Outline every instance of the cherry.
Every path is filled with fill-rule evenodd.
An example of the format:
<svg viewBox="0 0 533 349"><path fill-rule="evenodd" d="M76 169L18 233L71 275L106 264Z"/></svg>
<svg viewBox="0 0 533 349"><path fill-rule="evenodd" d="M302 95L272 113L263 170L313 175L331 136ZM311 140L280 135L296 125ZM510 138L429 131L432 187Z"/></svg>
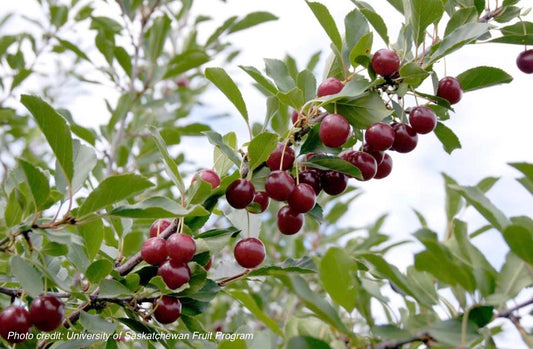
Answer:
<svg viewBox="0 0 533 349"><path fill-rule="evenodd" d="M418 136L414 129L412 129L408 124L399 123L392 126L395 131L395 140L392 149L398 152L403 153L407 153L411 151L416 147L418 140Z"/></svg>
<svg viewBox="0 0 533 349"><path fill-rule="evenodd" d="M342 116L337 114L328 114L322 121L320 125L319 132L319 136L323 144L329 147L334 147L334 148L342 146L348 139L350 132L350 125L348 121Z"/></svg>
<svg viewBox="0 0 533 349"><path fill-rule="evenodd" d="M220 178L216 172L210 169L203 169L199 171L198 170L197 176L198 176L204 181L210 183L213 189L218 187L219 186L221 181ZM196 180L196 176L192 178L192 182L193 184Z"/></svg>
<svg viewBox="0 0 533 349"><path fill-rule="evenodd" d="M193 258L196 251L196 244L193 238L189 235L181 233L171 235L166 242L166 250L170 259L176 263L185 263L189 262Z"/></svg>
<svg viewBox="0 0 533 349"><path fill-rule="evenodd" d="M297 110L293 110L291 114L291 118L292 124L294 124L298 121L299 117L300 117L298 112Z"/></svg>
<svg viewBox="0 0 533 349"><path fill-rule="evenodd" d="M376 179L381 179L386 177L391 173L392 169L393 162L392 159L389 154L385 154L384 158L381 164L378 165L377 174L373 177Z"/></svg>
<svg viewBox="0 0 533 349"><path fill-rule="evenodd" d="M249 205L252 201L254 197L255 189L252 183L245 179L238 179L230 184L226 191L226 198L229 204L236 209L240 209L244 208Z"/></svg>
<svg viewBox="0 0 533 349"><path fill-rule="evenodd" d="M286 170L292 167L295 159L295 154L293 149L287 145L285 148L285 143L278 143L276 148L270 155L266 162L270 169L274 171L275 170L280 170L281 160L283 156L283 163L281 167L282 170Z"/></svg>
<svg viewBox="0 0 533 349"><path fill-rule="evenodd" d="M344 174L336 171L331 170L324 173L321 183L324 191L325 192L330 195L337 195L341 193L346 189L348 181L348 177Z"/></svg>
<svg viewBox="0 0 533 349"><path fill-rule="evenodd" d="M312 186L308 184L304 183L299 183L295 188L290 195L288 199L288 203L291 208L295 211L300 213L304 213L308 212L314 208L316 201L316 193Z"/></svg>
<svg viewBox="0 0 533 349"><path fill-rule="evenodd" d="M31 325L29 312L24 308L20 306L13 306L6 307L0 314L0 334L4 339L10 343L20 343L27 339L25 335L29 332ZM13 336L13 333L17 335Z"/></svg>
<svg viewBox="0 0 533 349"><path fill-rule="evenodd" d="M437 96L445 99L449 101L452 105L457 103L461 100L463 92L460 82L454 77L445 77L440 80L438 85Z"/></svg>
<svg viewBox="0 0 533 349"><path fill-rule="evenodd" d="M187 264L176 263L174 260L169 260L159 266L157 274L161 276L166 285L171 289L177 289L190 281L190 270Z"/></svg>
<svg viewBox="0 0 533 349"><path fill-rule="evenodd" d="M289 206L284 206L278 211L277 218L277 224L279 229L282 234L287 235L291 235L295 234L302 228L304 221L304 215L298 212Z"/></svg>
<svg viewBox="0 0 533 349"><path fill-rule="evenodd" d="M186 88L188 87L190 82L186 77L182 76L180 77L178 77L176 81L178 87L181 88Z"/></svg>
<svg viewBox="0 0 533 349"><path fill-rule="evenodd" d="M385 154L385 151L380 151L372 149L368 144L365 144L362 148L361 150L373 156L375 159L378 165L382 162Z"/></svg>
<svg viewBox="0 0 533 349"><path fill-rule="evenodd" d="M334 77L330 77L323 81L319 86L317 90L317 96L320 97L336 94L340 92L343 88L344 86L342 82L338 79Z"/></svg>
<svg viewBox="0 0 533 349"><path fill-rule="evenodd" d="M381 49L373 54L371 63L373 70L378 74L385 77L390 76L397 72L400 66L400 59L398 55L393 50L385 49Z"/></svg>
<svg viewBox="0 0 533 349"><path fill-rule="evenodd" d="M262 263L265 257L265 248L263 244L259 239L251 237L240 240L235 246L234 251L234 255L236 260L238 264L245 268L251 269L256 267Z"/></svg>
<svg viewBox="0 0 533 349"><path fill-rule="evenodd" d="M182 308L181 303L177 297L169 296L162 296L160 300L154 300L154 308L155 308L153 313L156 320L162 324L167 324L171 323L175 321L180 317Z"/></svg>
<svg viewBox="0 0 533 349"><path fill-rule="evenodd" d="M150 237L155 237L157 236L164 231L167 227L171 225L171 221L166 219L159 219L155 221L154 221L150 228Z"/></svg>
<svg viewBox="0 0 533 349"><path fill-rule="evenodd" d="M389 149L393 145L394 141L395 132L391 126L383 122L375 123L368 127L365 133L365 140L369 147L375 150L379 151L383 151Z"/></svg>
<svg viewBox="0 0 533 349"><path fill-rule="evenodd" d="M424 106L419 106L412 109L409 115L409 122L412 128L419 134L425 134L429 133L434 130L437 124L437 118L435 112L431 108Z"/></svg>
<svg viewBox="0 0 533 349"><path fill-rule="evenodd" d="M304 183L310 185L314 190L316 195L318 195L322 189L321 179L323 172L320 170L313 168L307 168L299 173L298 177L299 181L300 184Z"/></svg>
<svg viewBox="0 0 533 349"><path fill-rule="evenodd" d="M519 69L523 72L529 74L533 73L533 49L529 49L531 50L527 50L520 53L517 58L516 63Z"/></svg>
<svg viewBox="0 0 533 349"><path fill-rule="evenodd" d="M210 257L209 262L208 260L207 264L204 265L204 269L207 271L209 271L212 265L213 261L213 257Z"/></svg>
<svg viewBox="0 0 533 349"><path fill-rule="evenodd" d="M376 159L370 154L364 152L358 151L354 151L349 158L349 162L356 166L361 172L363 182L369 180L375 176L378 167Z"/></svg>
<svg viewBox="0 0 533 349"><path fill-rule="evenodd" d="M246 209L251 213L261 213L265 211L268 207L270 200L269 195L265 192L255 192L254 197L252 204L255 203L259 205L259 208L253 209L250 208L250 206Z"/></svg>
<svg viewBox="0 0 533 349"><path fill-rule="evenodd" d="M287 200L294 189L295 188L295 184L294 180L290 174L284 171L277 170L270 173L267 177L265 184L265 189L268 195L273 199L278 201L282 201Z"/></svg>
<svg viewBox="0 0 533 349"><path fill-rule="evenodd" d="M64 319L64 304L57 297L50 295L44 295L36 298L32 301L30 308L30 312L31 323L38 329L47 332L57 329L62 323Z"/></svg>
<svg viewBox="0 0 533 349"><path fill-rule="evenodd" d="M167 241L159 237L152 237L145 241L142 246L141 251L141 256L143 260L152 265L159 265L166 261L167 257Z"/></svg>

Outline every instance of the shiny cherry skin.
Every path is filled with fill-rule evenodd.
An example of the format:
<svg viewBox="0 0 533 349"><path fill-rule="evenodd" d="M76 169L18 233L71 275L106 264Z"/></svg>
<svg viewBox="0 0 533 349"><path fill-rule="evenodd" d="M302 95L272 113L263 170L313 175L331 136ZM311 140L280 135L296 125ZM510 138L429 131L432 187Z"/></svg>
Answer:
<svg viewBox="0 0 533 349"><path fill-rule="evenodd" d="M162 324L167 324L171 323L175 321L180 317L181 313L182 306L180 301L177 297L169 296L164 295L159 299L154 300L154 316L156 320Z"/></svg>
<svg viewBox="0 0 533 349"><path fill-rule="evenodd" d="M300 184L304 183L310 185L314 190L316 195L318 195L322 189L321 178L322 180L323 171L318 169L312 168L308 168L304 170L302 170L299 174L298 178Z"/></svg>
<svg viewBox="0 0 533 349"><path fill-rule="evenodd" d="M22 343L25 339L23 335L29 333L31 325L30 314L24 307L12 305L4 309L0 314L0 334L4 339L10 343ZM15 333L20 336L9 336L10 332L11 333Z"/></svg>
<svg viewBox="0 0 533 349"><path fill-rule="evenodd" d="M43 295L34 299L31 304L29 313L30 315L31 323L38 329L42 331L49 332L54 330L61 326L63 322L65 313L63 302L56 297L51 295Z"/></svg>
<svg viewBox="0 0 533 349"><path fill-rule="evenodd" d="M378 74L385 77L390 76L399 71L400 63L400 59L398 55L393 50L385 49L381 49L374 53L372 58L371 63L373 70Z"/></svg>
<svg viewBox="0 0 533 349"><path fill-rule="evenodd" d="M265 248L263 243L259 239L251 237L240 240L234 247L234 256L238 264L245 268L250 269L256 268L258 266L262 263L265 257Z"/></svg>
<svg viewBox="0 0 533 349"><path fill-rule="evenodd" d="M270 200L270 199L267 193L265 192L260 191L255 193L254 198L251 205L255 204L254 203L259 205L259 208L255 208L253 211L250 207L247 207L247 210L251 213L261 213L265 211L268 207Z"/></svg>
<svg viewBox="0 0 533 349"><path fill-rule="evenodd" d="M401 123L393 125L395 132L395 140L392 149L400 153L407 153L411 151L416 147L418 140L418 136L415 130L406 124Z"/></svg>
<svg viewBox="0 0 533 349"><path fill-rule="evenodd" d="M163 280L168 287L173 290L177 289L190 281L190 270L187 264L183 264L177 263L172 260L168 260L159 266L157 274L162 277Z"/></svg>
<svg viewBox="0 0 533 349"><path fill-rule="evenodd" d="M364 152L358 151L354 151L351 155L348 161L358 168L361 172L362 180L365 181L372 179L375 175L377 171L377 167L378 167L376 159L370 154Z"/></svg>
<svg viewBox="0 0 533 349"><path fill-rule="evenodd" d="M384 151L388 149L393 145L395 133L392 127L388 124L381 122L376 123L368 127L365 133L365 140L369 147L375 150L380 151Z"/></svg>
<svg viewBox="0 0 533 349"><path fill-rule="evenodd" d="M378 165L382 162L385 154L385 151L380 151L372 149L368 144L366 144L362 147L361 151L362 151L371 155L374 157Z"/></svg>
<svg viewBox="0 0 533 349"><path fill-rule="evenodd" d="M292 235L297 233L302 228L304 221L304 214L296 211L287 205L283 207L278 211L277 218L277 222L278 228L282 234L287 235Z"/></svg>
<svg viewBox="0 0 533 349"><path fill-rule="evenodd" d="M208 169L203 169L199 171L198 170L197 177L198 176L204 181L210 183L212 188L214 189L218 187L219 186L221 181L219 176L218 175L214 170ZM192 178L192 182L196 182L196 176Z"/></svg>
<svg viewBox="0 0 533 349"><path fill-rule="evenodd" d="M248 206L252 202L254 197L255 189L252 183L245 179L237 179L229 185L226 191L226 198L230 206L237 209L242 209Z"/></svg>
<svg viewBox="0 0 533 349"><path fill-rule="evenodd" d="M150 230L150 237L155 237L162 233L166 228L171 225L171 221L167 219L158 219L152 223Z"/></svg>
<svg viewBox="0 0 533 349"><path fill-rule="evenodd" d="M527 74L529 74L533 73L533 49L529 49L531 50L527 50L520 53L517 58L516 63L519 69L523 72Z"/></svg>
<svg viewBox="0 0 533 349"><path fill-rule="evenodd" d="M322 188L327 194L332 195L337 195L342 193L346 189L348 181L348 177L344 174L336 171L330 170L331 171L326 171L322 177Z"/></svg>
<svg viewBox="0 0 533 349"><path fill-rule="evenodd" d="M305 213L311 211L314 207L316 203L316 195L315 191L311 185L304 183L299 183L295 188L288 198L288 205L295 211L301 213Z"/></svg>
<svg viewBox="0 0 533 349"><path fill-rule="evenodd" d="M420 106L413 108L409 114L409 122L412 128L419 134L426 134L432 132L435 128L437 124L437 118L435 112L431 108L424 106Z"/></svg>
<svg viewBox="0 0 533 349"><path fill-rule="evenodd" d="M288 172L282 171L276 170L278 171L272 171L267 177L265 184L265 189L267 194L273 199L279 201L284 201L288 199L295 187L295 183L293 178Z"/></svg>
<svg viewBox="0 0 533 349"><path fill-rule="evenodd" d="M335 148L342 146L348 140L350 133L350 125L348 121L342 116L337 114L328 114L322 121L319 128L319 137L324 145Z"/></svg>
<svg viewBox="0 0 533 349"><path fill-rule="evenodd" d="M386 177L391 173L392 169L393 162L392 159L389 154L385 154L384 158L381 164L378 165L377 173L374 177L374 179L381 179Z"/></svg>
<svg viewBox="0 0 533 349"><path fill-rule="evenodd" d="M330 77L323 81L319 86L317 90L317 96L320 97L336 94L340 92L343 88L344 86L342 82L338 79L334 77Z"/></svg>
<svg viewBox="0 0 533 349"><path fill-rule="evenodd" d="M176 233L169 237L166 243L166 250L168 255L170 259L176 263L186 263L192 260L196 252L196 243L194 239L189 235L181 233Z"/></svg>
<svg viewBox="0 0 533 349"><path fill-rule="evenodd" d="M274 171L276 170L280 170L280 164L282 170L286 170L292 167L295 159L295 154L293 149L287 145L285 148L285 143L278 143L276 148L270 155L266 162L269 168ZM283 164L280 163L283 156Z"/></svg>
<svg viewBox="0 0 533 349"><path fill-rule="evenodd" d="M463 91L460 82L454 77L445 77L439 81L438 85L437 96L446 99L452 105L457 103L462 99Z"/></svg>
<svg viewBox="0 0 533 349"><path fill-rule="evenodd" d="M152 237L144 242L141 248L141 256L148 264L155 265L159 265L165 262L167 258L167 241L159 237Z"/></svg>

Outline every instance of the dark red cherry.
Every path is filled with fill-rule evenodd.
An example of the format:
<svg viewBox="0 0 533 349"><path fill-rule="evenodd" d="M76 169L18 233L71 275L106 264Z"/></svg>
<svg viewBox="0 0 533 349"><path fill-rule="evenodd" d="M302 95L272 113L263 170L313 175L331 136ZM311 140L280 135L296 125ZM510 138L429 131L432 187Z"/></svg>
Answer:
<svg viewBox="0 0 533 349"><path fill-rule="evenodd" d="M400 153L407 153L411 151L416 147L418 140L418 136L415 130L406 124L401 123L393 125L395 132L395 140L392 149Z"/></svg>
<svg viewBox="0 0 533 349"><path fill-rule="evenodd" d="M412 128L419 134L426 134L432 132L435 128L437 124L437 118L435 112L431 108L424 106L420 106L412 109L409 115L409 122Z"/></svg>
<svg viewBox="0 0 533 349"><path fill-rule="evenodd" d="M165 262L167 258L167 253L166 240L159 237L152 237L145 241L142 246L141 251L141 256L143 260L152 265L159 265Z"/></svg>
<svg viewBox="0 0 533 349"><path fill-rule="evenodd" d="M399 71L400 64L400 59L398 55L394 51L387 49L381 49L373 54L371 63L373 70L378 74L385 77L390 76Z"/></svg>
<svg viewBox="0 0 533 349"><path fill-rule="evenodd" d="M286 148L284 142L278 144L276 148L270 155L266 162L270 169L274 171L275 170L280 170L281 160L283 157L283 163L281 167L282 170L286 170L292 167L295 159L295 155L294 151L291 147L287 145Z"/></svg>
<svg viewBox="0 0 533 349"><path fill-rule="evenodd" d="M251 209L250 206L246 209L250 212L253 213L261 213L265 211L268 207L270 199L267 193L265 192L256 192L254 196L254 198L251 205L255 204L254 203L258 205L258 207L254 209Z"/></svg>
<svg viewBox="0 0 533 349"><path fill-rule="evenodd" d="M155 237L162 233L166 228L171 225L171 221L167 219L158 219L152 223L150 230L150 237Z"/></svg>
<svg viewBox="0 0 533 349"><path fill-rule="evenodd" d="M174 290L189 282L190 280L190 270L187 264L183 264L177 263L172 260L169 260L164 263L158 268L158 275L161 276L167 287Z"/></svg>
<svg viewBox="0 0 533 349"><path fill-rule="evenodd" d="M452 105L457 103L461 100L463 92L460 82L454 77L445 77L439 81L438 87L437 96L445 99L449 101Z"/></svg>
<svg viewBox="0 0 533 349"><path fill-rule="evenodd" d="M316 193L311 185L304 183L299 183L295 188L288 198L288 203L291 208L295 211L301 213L305 213L311 211L315 205L316 201Z"/></svg>
<svg viewBox="0 0 533 349"><path fill-rule="evenodd" d="M374 157L367 153L359 151L355 151L349 158L349 162L356 166L361 172L363 182L369 180L375 176L377 169L377 163Z"/></svg>
<svg viewBox="0 0 533 349"><path fill-rule="evenodd" d="M255 189L252 183L245 179L238 179L230 184L226 191L226 198L229 204L233 207L237 209L241 209L247 207L252 201L254 197Z"/></svg>
<svg viewBox="0 0 533 349"><path fill-rule="evenodd" d="M337 195L341 193L346 189L348 181L348 177L344 174L336 171L326 171L322 177L322 188L327 194L332 195Z"/></svg>
<svg viewBox="0 0 533 349"><path fill-rule="evenodd" d="M181 303L177 297L169 296L162 296L161 299L154 300L154 316L156 320L162 324L167 324L171 323L175 321L180 317L182 308Z"/></svg>
<svg viewBox="0 0 533 349"><path fill-rule="evenodd" d="M254 238L247 238L242 240L241 240L235 245L234 252L234 256L238 264L245 268L251 269L256 267L262 263L265 257L265 248L263 244L260 239Z"/></svg>
<svg viewBox="0 0 533 349"><path fill-rule="evenodd" d="M323 81L319 86L317 92L317 96L319 97L336 94L340 92L343 88L344 86L342 82L338 79L334 77L330 77Z"/></svg>
<svg viewBox="0 0 533 349"><path fill-rule="evenodd" d="M321 179L322 177L323 171L313 168L307 168L299 173L299 183L304 183L310 185L314 190L316 195L318 195L322 189Z"/></svg>
<svg viewBox="0 0 533 349"><path fill-rule="evenodd" d="M365 152L366 153L368 153L374 157L378 165L382 162L385 154L385 151L378 151L373 149L367 144L365 144L361 150Z"/></svg>
<svg viewBox="0 0 533 349"><path fill-rule="evenodd" d="M210 257L210 258L206 265L204 265L204 269L207 271L209 271L212 266L213 261L213 257Z"/></svg>
<svg viewBox="0 0 533 349"><path fill-rule="evenodd" d="M189 86L190 82L186 77L182 76L179 76L176 82L178 86L178 87L183 88L187 88Z"/></svg>
<svg viewBox="0 0 533 349"><path fill-rule="evenodd" d="M527 50L520 53L517 58L516 63L519 69L523 72L527 74L529 74L533 73L533 49L529 49L531 50Z"/></svg>
<svg viewBox="0 0 533 349"><path fill-rule="evenodd" d="M299 114L297 110L293 110L291 114L291 118L292 124L295 124L297 120L298 122L299 116Z"/></svg>
<svg viewBox="0 0 533 349"><path fill-rule="evenodd" d="M176 263L186 263L192 260L196 251L196 244L194 239L189 235L181 233L176 233L169 237L166 243L166 248L169 258Z"/></svg>
<svg viewBox="0 0 533 349"><path fill-rule="evenodd" d="M322 121L319 128L319 136L323 144L327 146L336 148L342 146L348 140L350 133L350 125L346 119L340 115L336 114L328 114Z"/></svg>
<svg viewBox="0 0 533 349"><path fill-rule="evenodd" d="M392 159L389 154L385 154L384 158L382 163L378 165L377 174L373 177L376 179L381 179L386 177L391 173L392 169L393 162Z"/></svg>
<svg viewBox="0 0 533 349"><path fill-rule="evenodd" d="M295 183L293 178L288 172L282 171L277 170L270 173L267 177L265 184L265 189L268 195L273 199L279 201L284 201L288 199L295 187Z"/></svg>
<svg viewBox="0 0 533 349"><path fill-rule="evenodd" d="M219 186L221 181L220 178L216 172L210 169L203 169L199 171L198 170L197 176L198 176L204 181L210 183L213 189L218 187ZM196 180L196 175L192 180L193 184Z"/></svg>
<svg viewBox="0 0 533 349"><path fill-rule="evenodd" d="M279 229L282 234L287 235L291 235L295 234L302 228L304 221L304 214L296 211L289 206L284 206L278 211L277 218L277 224Z"/></svg>
<svg viewBox="0 0 533 349"><path fill-rule="evenodd" d="M382 122L377 122L368 127L365 133L365 140L369 147L375 150L379 151L383 151L389 149L393 145L394 141L395 132L391 126L387 124Z"/></svg>
<svg viewBox="0 0 533 349"><path fill-rule="evenodd" d="M4 309L0 314L0 334L8 343L21 343L27 339L26 335L28 334L31 326L30 315L26 309L20 306L16 306L12 305Z"/></svg>
<svg viewBox="0 0 533 349"><path fill-rule="evenodd" d="M62 325L64 318L64 304L57 297L50 295L44 295L36 298L31 302L30 313L31 323L38 329L42 331L49 332L55 330Z"/></svg>

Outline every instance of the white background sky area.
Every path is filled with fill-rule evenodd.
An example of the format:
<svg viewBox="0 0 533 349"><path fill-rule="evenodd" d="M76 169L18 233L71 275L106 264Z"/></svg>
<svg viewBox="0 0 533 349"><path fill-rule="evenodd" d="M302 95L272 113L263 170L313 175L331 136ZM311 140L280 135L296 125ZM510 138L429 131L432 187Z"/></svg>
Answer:
<svg viewBox="0 0 533 349"><path fill-rule="evenodd" d="M443 172L450 174L462 185L473 185L486 176L503 177L487 196L508 215L533 215L533 199L515 179L520 174L506 164L510 162L533 162L533 118L532 89L533 75L522 74L516 67L515 60L524 47L514 45L481 44L463 49L449 57L446 62L448 75L457 75L474 66L485 65L503 68L515 78L512 83L465 94L461 102L455 106L456 113L446 123L460 138L463 148L448 155L434 135L420 135L417 149L407 154L391 153L394 163L392 174L386 179L359 183L366 193L351 204L351 211L340 224L361 226L372 222L386 211L390 216L383 230L398 239L412 239L409 235L420 227L411 208L416 208L426 217L430 227L442 235L445 223ZM199 37L204 39L225 19L233 15L241 15L260 10L268 11L278 16L278 20L232 35L230 40L243 50L227 70L240 85L252 120L261 121L265 114L265 99L251 87L252 80L236 66L243 64L263 68L262 58L282 58L288 53L295 57L301 66L318 50L324 51L319 69L323 67L324 62L329 53L329 40L303 0L272 0L268 1L228 0L226 4L216 0L196 1L194 11L214 17L212 23L205 23ZM110 91L95 91L77 95L65 105L79 122L86 125L106 121L108 116L102 96L109 97ZM234 116L216 125L219 132L238 131L240 144L248 140L245 126L234 108L219 91L212 89L204 99L209 105L196 111L196 118L227 112ZM490 230L473 241L489 257L492 264L499 270L507 250L499 233ZM189 157L199 160L199 166L212 167L212 147L203 139L188 139L180 148L184 151L195 149ZM385 0L368 1L387 21L391 41L395 41L402 18ZM409 246L398 248L387 255L387 259L402 268L413 263L413 252L420 247L415 243ZM341 27L344 16L355 6L348 0L323 0ZM32 0L4 1L0 12L15 10L29 15L38 11ZM508 327L509 335L499 337L499 348L524 348L513 328ZM486 224L485 220L472 210L467 210L462 216L472 231ZM440 77L445 73L442 62L434 66ZM375 34L374 51L382 47ZM522 6L533 5L533 0L522 0ZM486 0L494 7L495 0ZM526 20L533 20L531 13Z"/></svg>

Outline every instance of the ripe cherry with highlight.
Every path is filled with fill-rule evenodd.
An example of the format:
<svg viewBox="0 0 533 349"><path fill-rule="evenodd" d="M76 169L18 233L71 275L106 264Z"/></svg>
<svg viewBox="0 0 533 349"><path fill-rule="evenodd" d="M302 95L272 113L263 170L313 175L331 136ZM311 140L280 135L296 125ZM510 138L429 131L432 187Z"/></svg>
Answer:
<svg viewBox="0 0 533 349"><path fill-rule="evenodd" d="M263 261L265 257L265 248L263 244L259 239L251 237L251 238L242 239L235 245L234 252L234 256L238 264L245 268L251 269L256 267L260 265Z"/></svg>

